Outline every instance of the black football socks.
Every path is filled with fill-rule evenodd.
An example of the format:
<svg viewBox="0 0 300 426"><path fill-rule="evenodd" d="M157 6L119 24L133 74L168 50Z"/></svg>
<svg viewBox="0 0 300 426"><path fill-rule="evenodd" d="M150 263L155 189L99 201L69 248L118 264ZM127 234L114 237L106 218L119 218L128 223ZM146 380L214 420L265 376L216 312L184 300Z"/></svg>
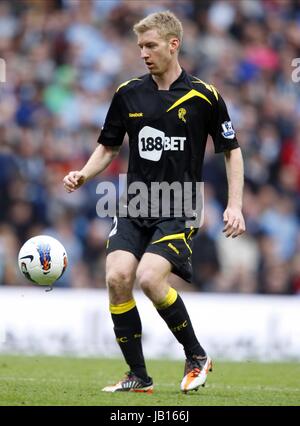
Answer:
<svg viewBox="0 0 300 426"><path fill-rule="evenodd" d="M198 341L196 336L189 316L183 301L175 289L170 287L169 291L164 301L158 305L155 306L159 314L164 320L179 343L183 345L185 353L187 358L191 358L194 356L206 357L206 353Z"/></svg>
<svg viewBox="0 0 300 426"><path fill-rule="evenodd" d="M124 357L132 372L144 381L148 382L149 378L147 373L143 354L141 338L142 336L142 326L139 314L134 299L131 299L130 301L117 305L110 304L110 309L111 315L114 325L114 330L116 338Z"/></svg>

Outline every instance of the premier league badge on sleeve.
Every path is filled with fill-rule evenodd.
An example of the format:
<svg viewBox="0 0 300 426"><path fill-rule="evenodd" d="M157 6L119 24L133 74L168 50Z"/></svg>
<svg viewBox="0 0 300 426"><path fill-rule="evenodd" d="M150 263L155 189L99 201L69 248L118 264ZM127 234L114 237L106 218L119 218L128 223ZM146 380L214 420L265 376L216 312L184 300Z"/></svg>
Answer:
<svg viewBox="0 0 300 426"><path fill-rule="evenodd" d="M222 131L222 136L227 139L234 139L235 135L235 132L232 126L232 125L231 121L224 121L226 122L222 123L223 133Z"/></svg>

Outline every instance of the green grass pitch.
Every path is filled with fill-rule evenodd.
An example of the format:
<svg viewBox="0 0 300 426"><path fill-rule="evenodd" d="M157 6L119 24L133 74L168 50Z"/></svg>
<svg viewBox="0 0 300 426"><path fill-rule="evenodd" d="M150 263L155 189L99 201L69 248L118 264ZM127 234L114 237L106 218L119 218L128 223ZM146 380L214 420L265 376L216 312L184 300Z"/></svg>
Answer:
<svg viewBox="0 0 300 426"><path fill-rule="evenodd" d="M300 363L267 363L247 362L233 363L215 361L214 370L209 376L206 387L186 395L182 394L179 389L183 368L183 362L162 360L153 360L148 362L148 369L154 380L155 388L153 395L128 393L108 394L101 392L101 388L108 384L112 384L122 377L127 369L123 361L116 359L76 358L31 356L33 357L15 356L0 356L0 406L7 406L69 405L124 406L235 406L300 406Z"/></svg>

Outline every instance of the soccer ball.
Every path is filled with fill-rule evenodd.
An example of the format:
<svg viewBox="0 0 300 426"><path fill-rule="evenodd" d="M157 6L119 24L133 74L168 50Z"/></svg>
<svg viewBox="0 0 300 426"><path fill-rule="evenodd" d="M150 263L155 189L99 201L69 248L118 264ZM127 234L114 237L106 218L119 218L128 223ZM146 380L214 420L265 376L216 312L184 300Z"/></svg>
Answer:
<svg viewBox="0 0 300 426"><path fill-rule="evenodd" d="M62 244L54 238L46 235L41 235L28 239L21 248L18 257L18 262L20 270L26 278L35 284L43 286L51 285L63 275L68 263L66 251Z"/></svg>

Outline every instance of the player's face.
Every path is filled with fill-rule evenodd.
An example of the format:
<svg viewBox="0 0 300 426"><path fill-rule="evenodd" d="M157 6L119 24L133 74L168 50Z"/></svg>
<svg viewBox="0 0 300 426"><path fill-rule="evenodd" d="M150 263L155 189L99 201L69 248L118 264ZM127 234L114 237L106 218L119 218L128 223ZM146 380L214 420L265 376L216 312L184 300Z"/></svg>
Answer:
<svg viewBox="0 0 300 426"><path fill-rule="evenodd" d="M150 73L154 75L161 75L165 73L170 67L174 59L176 50L177 50L179 41L175 37L168 41L162 38L158 33L156 29L152 29L138 35L138 44L141 50L141 57L144 61Z"/></svg>

